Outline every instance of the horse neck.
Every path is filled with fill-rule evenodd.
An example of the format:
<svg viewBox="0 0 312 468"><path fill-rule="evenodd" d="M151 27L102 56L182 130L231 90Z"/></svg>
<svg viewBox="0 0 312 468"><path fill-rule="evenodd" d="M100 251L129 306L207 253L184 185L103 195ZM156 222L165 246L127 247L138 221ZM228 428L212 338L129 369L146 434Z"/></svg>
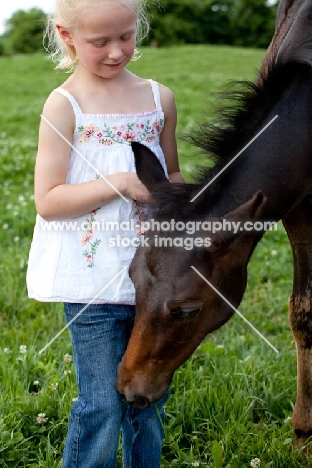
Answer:
<svg viewBox="0 0 312 468"><path fill-rule="evenodd" d="M267 199L266 205L263 215L269 219L279 220L311 190L312 184L312 166L311 162L312 150L312 117L311 113L312 93L310 70L302 70L285 92L267 116L261 128L255 129L250 140L260 132L262 128L276 116L276 120L220 175L218 182L220 186L218 191L219 195L214 203L210 203L208 191L204 201L206 216L217 217L223 216L247 201L260 190ZM237 148L237 153L232 153L234 158L241 148Z"/></svg>

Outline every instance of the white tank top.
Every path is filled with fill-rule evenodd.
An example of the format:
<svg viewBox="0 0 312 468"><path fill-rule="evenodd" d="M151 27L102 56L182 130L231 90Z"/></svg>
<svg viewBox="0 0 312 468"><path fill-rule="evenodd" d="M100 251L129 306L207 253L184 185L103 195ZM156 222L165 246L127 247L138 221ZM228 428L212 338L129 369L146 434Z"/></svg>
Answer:
<svg viewBox="0 0 312 468"><path fill-rule="evenodd" d="M64 220L47 222L37 215L28 264L27 279L28 294L30 298L47 302L112 303L135 304L134 287L128 275L128 267L139 243L140 231L140 222L144 220L144 206L131 200L118 196L110 202L86 215ZM83 114L76 100L68 92L61 88L54 90L67 97L73 107L76 123L68 173L66 183L77 184L119 172L135 172L134 158L130 143L134 141L140 142L148 147L156 154L168 176L163 152L160 146L159 138L164 124L164 115L161 105L159 87L156 82L149 80L153 91L156 109L151 112L131 114Z"/></svg>

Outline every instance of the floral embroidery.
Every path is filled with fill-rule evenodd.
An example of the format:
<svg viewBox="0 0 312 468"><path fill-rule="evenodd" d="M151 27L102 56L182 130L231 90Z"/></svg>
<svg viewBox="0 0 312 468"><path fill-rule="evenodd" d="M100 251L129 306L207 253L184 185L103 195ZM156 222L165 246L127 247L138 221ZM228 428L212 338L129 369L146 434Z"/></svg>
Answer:
<svg viewBox="0 0 312 468"><path fill-rule="evenodd" d="M86 233L84 235L81 240L81 244L85 247L88 243L89 244L89 248L88 250L87 248L83 254L86 258L86 262L88 263L87 267L91 268L94 267L94 257L97 251L97 249L101 241L100 239L96 239L92 242L91 242L93 238L93 224L95 221L95 217L97 213L97 210L93 210L90 215L90 219L86 219L86 223L84 226L85 230L86 228Z"/></svg>
<svg viewBox="0 0 312 468"><path fill-rule="evenodd" d="M109 146L114 143L125 144L130 143L134 141L139 142L145 141L150 143L160 136L164 123L164 119L160 119L153 122L147 120L146 124L132 123L110 126L104 123L104 128L100 130L99 128L91 124L88 126L82 126L78 127L78 132L80 132L81 136L79 143L81 144L89 142L91 139L95 139L101 145Z"/></svg>
<svg viewBox="0 0 312 468"><path fill-rule="evenodd" d="M80 143L86 142L90 141L91 137L95 134L94 133L98 131L99 129L98 127L94 127L91 123L88 127L80 127L79 126L78 131L81 132L81 136L82 140L80 140Z"/></svg>
<svg viewBox="0 0 312 468"><path fill-rule="evenodd" d="M113 141L108 139L99 139L99 143L107 146L111 146L113 143Z"/></svg>

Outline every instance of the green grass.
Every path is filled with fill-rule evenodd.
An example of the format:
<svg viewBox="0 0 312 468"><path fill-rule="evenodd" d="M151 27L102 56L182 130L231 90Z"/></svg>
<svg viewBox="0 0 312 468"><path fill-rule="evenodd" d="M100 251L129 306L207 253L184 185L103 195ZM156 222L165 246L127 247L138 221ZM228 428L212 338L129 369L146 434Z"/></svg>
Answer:
<svg viewBox="0 0 312 468"><path fill-rule="evenodd" d="M281 352L277 355L236 316L220 330L210 335L188 362L176 372L171 397L166 407L167 417L162 467L202 466L236 468L249 467L252 458L261 459L261 468L309 467L310 463L301 458L300 452L292 450L293 436L290 421L296 393L296 368L295 345L289 328L287 314L287 299L291 289L292 263L290 248L283 228L280 224L278 231L266 233L250 262L248 285L240 310ZM2 196L0 231L1 240L0 329L0 467L59 467L72 399L76 396L73 364L64 362L64 355L72 352L67 331L41 356L37 352L65 325L61 305L36 303L26 297L25 274L35 215L33 200L33 175L40 113L47 95L65 80L64 74L53 72L53 66L39 54L31 56L16 56L1 58L0 96L1 104L0 148ZM235 79L254 79L264 51L224 47L187 46L157 50L144 50L142 58L130 66L132 70L144 77L156 79L170 87L175 92L179 114L178 141L182 172L190 179L196 157L192 157L194 150L181 139L210 109L213 93L221 89L226 81ZM39 425L36 418L39 413L46 413L47 425ZM20 345L27 345L27 353L20 353Z"/></svg>

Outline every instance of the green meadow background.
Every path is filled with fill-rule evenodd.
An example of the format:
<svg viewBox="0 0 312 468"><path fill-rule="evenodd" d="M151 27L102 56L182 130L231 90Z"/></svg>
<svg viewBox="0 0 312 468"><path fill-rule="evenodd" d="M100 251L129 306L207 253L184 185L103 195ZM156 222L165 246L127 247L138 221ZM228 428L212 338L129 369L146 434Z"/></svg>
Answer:
<svg viewBox="0 0 312 468"><path fill-rule="evenodd" d="M298 450L293 450L293 435L291 417L296 395L296 367L295 344L288 325L287 302L292 283L292 261L290 248L283 228L279 224L278 231L265 234L250 262L247 292L239 309L270 341L279 351L278 355L264 342L236 315L223 328L209 336L192 357L175 374L171 397L166 408L167 415L162 467L207 467L248 468L256 457L261 461L261 468L286 468L311 466ZM33 197L33 174L37 143L37 133L42 107L48 94L65 80L65 75L55 70L42 54L1 58L0 93L1 110L0 121L1 220L0 297L0 467L60 468L71 403L77 397L73 365L70 361L71 347L67 330L42 355L37 354L65 324L61 305L38 303L27 298L25 279L28 254L35 217ZM215 93L231 80L254 79L264 54L264 50L205 46L182 46L162 49L144 49L140 60L129 65L132 70L143 77L155 79L170 87L175 93L178 110L178 139L181 167L186 179L191 180L197 151L183 142L183 136L188 133L210 112ZM37 416L43 412L44 422ZM122 466L119 455L118 467Z"/></svg>

